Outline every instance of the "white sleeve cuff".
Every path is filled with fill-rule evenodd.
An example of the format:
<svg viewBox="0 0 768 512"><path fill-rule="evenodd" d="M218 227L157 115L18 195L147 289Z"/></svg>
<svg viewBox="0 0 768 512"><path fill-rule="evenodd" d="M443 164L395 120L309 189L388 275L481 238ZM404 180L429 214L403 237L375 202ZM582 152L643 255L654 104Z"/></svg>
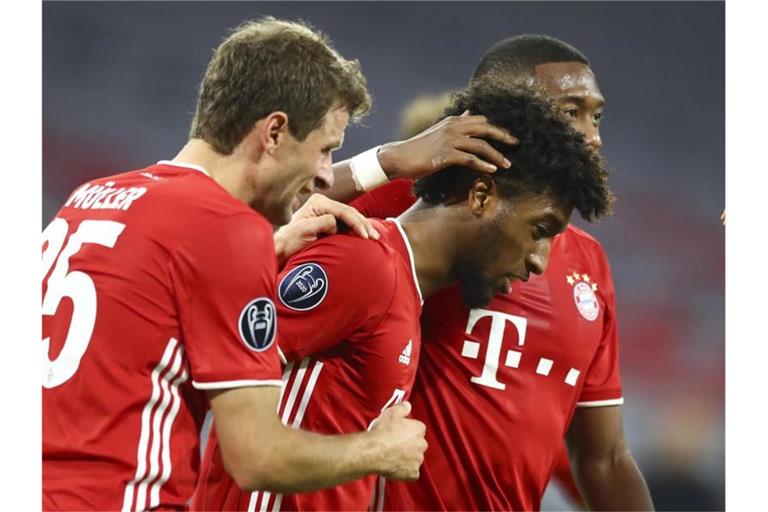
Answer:
<svg viewBox="0 0 768 512"><path fill-rule="evenodd" d="M377 155L380 146L377 146L357 155L350 160L349 164L355 186L358 191L369 191L387 182L388 178L379 163Z"/></svg>
<svg viewBox="0 0 768 512"><path fill-rule="evenodd" d="M236 388L254 386L282 386L282 380L239 380L229 381L207 382L197 382L193 380L192 384L194 388L204 390Z"/></svg>
<svg viewBox="0 0 768 512"><path fill-rule="evenodd" d="M621 398L604 400L595 401L591 401L577 402L576 407L597 407L610 406L621 405L625 402L622 396Z"/></svg>

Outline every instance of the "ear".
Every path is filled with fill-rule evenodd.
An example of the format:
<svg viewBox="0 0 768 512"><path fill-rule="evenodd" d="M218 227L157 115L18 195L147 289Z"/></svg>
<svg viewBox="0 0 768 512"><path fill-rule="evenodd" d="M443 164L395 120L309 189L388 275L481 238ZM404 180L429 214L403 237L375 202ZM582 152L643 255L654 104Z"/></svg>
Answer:
<svg viewBox="0 0 768 512"><path fill-rule="evenodd" d="M257 123L254 129L258 138L259 144L267 154L274 155L278 148L284 141L286 136L289 135L288 126L289 121L287 114L281 111L277 111L271 113Z"/></svg>
<svg viewBox="0 0 768 512"><path fill-rule="evenodd" d="M470 210L474 216L481 217L495 210L498 200L498 190L492 177L485 175L481 175L475 179L469 190L469 198L468 196Z"/></svg>

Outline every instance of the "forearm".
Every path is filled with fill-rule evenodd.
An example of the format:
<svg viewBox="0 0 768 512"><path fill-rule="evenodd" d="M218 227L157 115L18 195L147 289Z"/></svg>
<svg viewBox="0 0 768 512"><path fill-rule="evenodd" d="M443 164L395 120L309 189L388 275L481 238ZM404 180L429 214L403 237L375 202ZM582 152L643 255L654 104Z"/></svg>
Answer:
<svg viewBox="0 0 768 512"><path fill-rule="evenodd" d="M455 165L460 165L479 172L494 172L499 168L509 168L511 164L502 153L493 148L485 139L490 139L507 144L517 144L517 139L504 130L490 124L484 116L471 116L468 112L461 116L450 116L424 131L406 140L391 142L356 156L357 184L349 164L351 159L333 165L334 183L330 190L322 191L324 195L342 203L348 203L363 194L364 190L370 190L394 178L418 179Z"/></svg>
<svg viewBox="0 0 768 512"><path fill-rule="evenodd" d="M348 203L363 194L363 191L357 189L349 163L350 159L333 164L334 184L330 189L319 192L334 200L344 203Z"/></svg>
<svg viewBox="0 0 768 512"><path fill-rule="evenodd" d="M230 390L210 393L216 431L225 468L242 490L260 489L281 492L305 492L340 484L382 470L386 461L381 450L380 435L374 431L346 435L328 436L295 429L282 423L276 413L278 388L256 387Z"/></svg>
<svg viewBox="0 0 768 512"><path fill-rule="evenodd" d="M611 453L599 458L593 458L574 456L571 462L575 479L582 495L589 509L597 511L604 510L618 511L631 510L653 510L653 504L646 483L627 446L623 443Z"/></svg>
<svg viewBox="0 0 768 512"><path fill-rule="evenodd" d="M284 426L284 431L270 440L264 440L266 447L261 451L262 461L271 469L263 475L261 482L252 482L249 491L257 488L278 492L308 492L352 481L381 470L381 448L372 433L368 432L334 436L325 436Z"/></svg>
<svg viewBox="0 0 768 512"><path fill-rule="evenodd" d="M260 489L281 492L307 492L351 481L369 474L378 474L395 479L415 479L426 448L423 423L407 418L410 411L410 404L399 404L384 411L371 431L335 436L321 435L294 429L282 424L276 413L279 389L271 386L256 386L209 392L219 446L224 467L242 490Z"/></svg>
<svg viewBox="0 0 768 512"><path fill-rule="evenodd" d="M352 158L333 165L334 185L323 194L330 198L343 203L348 203L365 193L366 190L371 190L400 175L404 165L407 165L407 159L403 160L403 154L398 157L398 148L399 142L391 142L369 150L354 157L357 162L356 167L357 177L354 177L351 164Z"/></svg>

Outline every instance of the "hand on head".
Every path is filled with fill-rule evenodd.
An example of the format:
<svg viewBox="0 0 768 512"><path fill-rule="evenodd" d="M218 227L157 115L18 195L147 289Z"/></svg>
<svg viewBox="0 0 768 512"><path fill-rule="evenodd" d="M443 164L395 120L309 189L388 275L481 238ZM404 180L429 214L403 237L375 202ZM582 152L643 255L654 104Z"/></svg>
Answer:
<svg viewBox="0 0 768 512"><path fill-rule="evenodd" d="M491 139L510 145L517 144L517 139L507 131L489 123L485 116L465 114L447 117L424 131L406 140L383 145L379 151L378 157L382 167L390 177L416 179L424 177L451 166L462 166L481 172L494 172L499 168L509 168L511 164L504 156L483 139Z"/></svg>

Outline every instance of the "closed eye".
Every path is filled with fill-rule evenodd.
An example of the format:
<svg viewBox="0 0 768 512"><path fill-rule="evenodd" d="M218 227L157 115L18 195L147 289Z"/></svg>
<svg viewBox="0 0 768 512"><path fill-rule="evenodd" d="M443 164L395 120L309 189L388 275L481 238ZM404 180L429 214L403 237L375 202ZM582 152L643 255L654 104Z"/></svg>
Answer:
<svg viewBox="0 0 768 512"><path fill-rule="evenodd" d="M574 118L578 117L578 109L576 108L565 108L567 109L563 109L563 113L568 116Z"/></svg>
<svg viewBox="0 0 768 512"><path fill-rule="evenodd" d="M534 238L537 240L544 238L549 238L554 236L550 226L545 224L539 224L534 226Z"/></svg>

